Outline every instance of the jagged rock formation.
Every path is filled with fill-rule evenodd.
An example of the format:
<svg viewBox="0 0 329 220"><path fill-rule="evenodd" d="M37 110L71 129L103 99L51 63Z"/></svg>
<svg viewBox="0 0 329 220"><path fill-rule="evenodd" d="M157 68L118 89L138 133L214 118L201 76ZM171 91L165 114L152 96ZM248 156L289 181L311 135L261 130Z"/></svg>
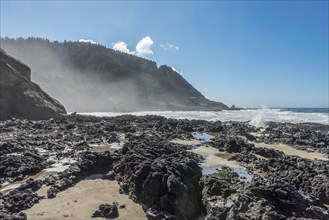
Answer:
<svg viewBox="0 0 329 220"><path fill-rule="evenodd" d="M104 180L117 180L120 185L120 191L129 195L131 199L141 203L148 219L186 220L195 219L202 213L206 220L216 219L329 219L328 209L329 199L329 164L327 160L312 160L295 156L289 156L278 150L256 147L246 140L262 141L266 137L268 142L285 143L290 134L296 133L294 142L302 143L308 136L310 142L319 153L328 146L329 135L314 131L310 128L299 129L299 125L283 123L269 123L266 130L254 127L246 122L210 122L199 120L183 120L169 119L159 116L139 116L126 115L115 117L104 117L77 115L60 115L54 119L38 121L28 120L9 120L0 122L0 219L27 219L26 215L22 212L45 198L39 196L36 192L41 186L48 186L47 199L55 198L58 193L65 190L91 175L95 174ZM221 152L233 152L229 159L241 163L254 176L251 180L244 179L231 168L223 166L215 173L203 175L199 164L204 158L189 151L193 146L176 144L169 141L173 139L192 140L192 132L218 132L216 136L205 144L215 147ZM117 216L118 204L108 205L116 201L108 201L109 204L102 204L94 215L111 218ZM29 179L45 169L56 167L65 162L69 167L63 172L40 176L35 180ZM122 148L114 151L107 145L115 142L125 143ZM2 190L10 183L18 183L25 183L13 190ZM104 152L99 152L99 145L106 145ZM93 215L93 209L87 218ZM284 133L275 130L280 128ZM61 212L58 218L64 217ZM272 131L277 135L271 136ZM317 144L319 141L325 144Z"/></svg>
<svg viewBox="0 0 329 220"><path fill-rule="evenodd" d="M191 153L185 151L184 147L179 147L172 144L159 138L150 138L145 135L131 137L129 142L122 147L122 158L114 164L114 171L116 174L116 178L120 184L123 192L129 193L131 197L147 206L146 216L150 219L165 219L165 216L172 216L172 219L195 219L200 213L202 208L198 182L202 175L201 169L198 165L198 158Z"/></svg>
<svg viewBox="0 0 329 220"><path fill-rule="evenodd" d="M4 50L0 49L0 80L1 78L0 85L0 120L5 120L13 117L39 120L42 119L48 119L55 116L60 113L66 113L65 109L60 103L49 96L36 84L31 81L31 69L23 63L6 54Z"/></svg>
<svg viewBox="0 0 329 220"><path fill-rule="evenodd" d="M65 106L68 111L86 111L90 112L101 111L129 111L152 110L215 110L230 109L222 103L209 100L190 84L178 73L171 68L165 65L158 67L155 62L136 56L124 53L98 45L86 43L72 42L51 42L48 40L38 38L18 39L1 38L1 45L8 53L27 63L35 72L33 75L33 80L40 85L46 92L60 101Z"/></svg>
<svg viewBox="0 0 329 220"><path fill-rule="evenodd" d="M293 186L281 179L276 179L272 182L268 182L265 178L257 177L248 185L238 179L238 175L227 170L222 170L217 173L209 175L203 176L200 181L202 188L203 203L206 208L207 215L205 219L209 220L216 219L294 219L298 218L323 219L328 219L329 216L326 208L323 203L312 199L296 190Z"/></svg>

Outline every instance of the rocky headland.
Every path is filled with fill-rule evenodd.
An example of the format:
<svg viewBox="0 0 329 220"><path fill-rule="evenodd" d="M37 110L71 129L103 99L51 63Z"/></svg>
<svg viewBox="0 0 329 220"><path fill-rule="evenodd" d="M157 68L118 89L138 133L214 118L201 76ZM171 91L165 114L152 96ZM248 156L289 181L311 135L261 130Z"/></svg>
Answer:
<svg viewBox="0 0 329 220"><path fill-rule="evenodd" d="M67 41L61 42L31 37L26 39L20 38L14 39L0 38L1 46L11 55L21 60L29 65L33 71L33 79L39 85L50 95L59 100L69 112L76 112L140 111L161 110L186 111L217 111L230 108L223 103L209 100L180 74L171 67L164 65L160 65L153 61L144 58L114 50L102 45Z"/></svg>
<svg viewBox="0 0 329 220"><path fill-rule="evenodd" d="M18 60L6 54L6 52L0 48L0 120L4 120L12 118L24 118L36 120L48 119L62 113L66 113L64 107L57 101L44 92L39 86L31 81L31 70L29 67Z"/></svg>
<svg viewBox="0 0 329 220"><path fill-rule="evenodd" d="M140 218L155 219L259 219L328 219L329 191L329 161L328 157L329 135L317 131L311 126L276 123L268 123L266 128L257 128L245 122L210 122L198 120L181 120L169 119L159 116L135 116L101 117L74 115L61 115L53 119L38 121L14 119L0 122L0 219L74 218L109 217L129 218L131 210L140 210ZM85 201L77 195L80 194L91 198L86 211L73 211L83 209ZM288 154L276 149L277 145L282 147L298 152L298 157L294 153ZM72 208L72 213L68 207L65 213L60 212L65 205ZM59 213L47 211L50 206ZM93 187L89 196L86 187ZM119 198L119 193L126 196ZM309 156L317 152L315 157ZM89 181L95 181L94 185Z"/></svg>

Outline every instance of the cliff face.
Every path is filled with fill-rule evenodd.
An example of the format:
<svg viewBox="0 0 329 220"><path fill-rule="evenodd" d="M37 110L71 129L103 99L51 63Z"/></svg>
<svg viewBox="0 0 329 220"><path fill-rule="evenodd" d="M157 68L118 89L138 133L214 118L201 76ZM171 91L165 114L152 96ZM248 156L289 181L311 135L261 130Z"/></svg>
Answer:
<svg viewBox="0 0 329 220"><path fill-rule="evenodd" d="M66 113L64 107L57 101L53 99L44 92L43 92L39 86L31 81L31 69L27 66L14 58L9 56L1 49L0 50L0 120L5 120L13 117L18 118L34 119L35 120L48 119L55 116L60 113Z"/></svg>
<svg viewBox="0 0 329 220"><path fill-rule="evenodd" d="M57 99L70 111L130 111L153 110L218 110L229 109L224 103L211 101L206 98L179 74L169 67L164 65L159 67L155 62L136 56L119 52L105 47L101 45L75 42L51 42L47 40L38 38L17 39L1 38L1 45L8 53L18 58L28 64L34 71L32 75L33 80L41 86L48 94Z"/></svg>

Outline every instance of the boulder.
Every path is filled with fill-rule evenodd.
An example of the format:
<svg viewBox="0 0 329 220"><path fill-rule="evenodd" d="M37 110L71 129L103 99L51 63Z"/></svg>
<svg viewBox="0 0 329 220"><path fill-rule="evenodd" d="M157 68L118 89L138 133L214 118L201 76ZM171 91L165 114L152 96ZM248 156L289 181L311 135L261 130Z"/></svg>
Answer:
<svg viewBox="0 0 329 220"><path fill-rule="evenodd" d="M99 210L97 210L92 214L92 218L101 217L103 217L107 219L111 219L119 217L118 206L118 204L117 203L113 203L112 205L105 203L106 204L102 204L99 206Z"/></svg>
<svg viewBox="0 0 329 220"><path fill-rule="evenodd" d="M197 156L189 152L185 151L183 147L179 147L158 137L152 137L143 135L131 137L129 142L124 145L120 152L122 155L121 159L114 164L113 169L123 192L128 194L138 202L143 203L146 207L146 212L149 219L161 219L165 216L171 216L178 219L194 219L200 214L202 207L198 183L201 176L201 169L198 165L198 160Z"/></svg>

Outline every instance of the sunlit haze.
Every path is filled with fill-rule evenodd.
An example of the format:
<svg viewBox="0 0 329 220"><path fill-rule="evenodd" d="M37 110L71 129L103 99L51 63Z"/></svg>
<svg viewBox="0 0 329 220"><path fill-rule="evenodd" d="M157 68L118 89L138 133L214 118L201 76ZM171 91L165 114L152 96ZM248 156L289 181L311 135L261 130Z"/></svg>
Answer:
<svg viewBox="0 0 329 220"><path fill-rule="evenodd" d="M173 68L209 99L223 102L229 106L234 104L240 107L260 107L264 105L271 107L328 107L328 1L222 1L151 2L143 1L134 2L84 1L1 1L1 37L39 37L61 41L76 41L99 44L124 52L156 61L158 65L165 64Z"/></svg>

